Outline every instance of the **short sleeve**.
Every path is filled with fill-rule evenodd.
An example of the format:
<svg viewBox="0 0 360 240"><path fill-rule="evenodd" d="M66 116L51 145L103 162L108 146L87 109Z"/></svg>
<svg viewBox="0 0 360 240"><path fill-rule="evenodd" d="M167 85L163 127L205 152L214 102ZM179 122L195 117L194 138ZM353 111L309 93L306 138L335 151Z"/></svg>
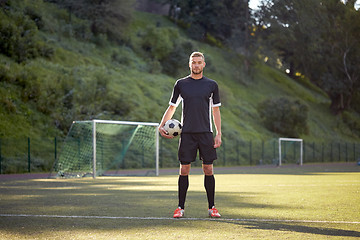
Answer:
<svg viewBox="0 0 360 240"><path fill-rule="evenodd" d="M170 97L169 105L171 105L177 107L179 104L181 100L180 91L178 83L180 81L177 81L174 86L171 98Z"/></svg>
<svg viewBox="0 0 360 240"><path fill-rule="evenodd" d="M218 86L218 85L215 81L215 85L212 97L212 107L217 107L221 106L220 97Z"/></svg>

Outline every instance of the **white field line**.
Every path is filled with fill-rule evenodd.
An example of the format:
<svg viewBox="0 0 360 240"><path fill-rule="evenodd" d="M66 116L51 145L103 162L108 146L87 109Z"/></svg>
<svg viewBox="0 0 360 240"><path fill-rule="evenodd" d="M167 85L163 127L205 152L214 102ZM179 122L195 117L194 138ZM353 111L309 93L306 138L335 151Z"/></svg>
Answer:
<svg viewBox="0 0 360 240"><path fill-rule="evenodd" d="M296 223L321 223L344 224L360 224L360 222L356 221L332 221L310 220L292 220L282 219L284 220L278 219L249 219L243 218L245 219L231 218L185 218L187 217L181 218L176 219L168 217L127 217L105 216L83 216L69 215L71 216L63 215L43 215L21 214L0 214L0 217L28 217L51 218L72 218L95 219L115 219L138 220L176 220L199 221L227 221L250 222L273 222Z"/></svg>

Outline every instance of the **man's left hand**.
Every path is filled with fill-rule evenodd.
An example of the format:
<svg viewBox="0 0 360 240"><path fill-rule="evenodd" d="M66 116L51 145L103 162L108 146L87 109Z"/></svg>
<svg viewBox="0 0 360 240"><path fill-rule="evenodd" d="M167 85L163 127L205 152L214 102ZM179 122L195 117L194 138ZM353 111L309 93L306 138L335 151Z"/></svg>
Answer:
<svg viewBox="0 0 360 240"><path fill-rule="evenodd" d="M221 139L221 135L216 135L214 140L215 144L214 143L214 148L216 148L220 147L222 142Z"/></svg>

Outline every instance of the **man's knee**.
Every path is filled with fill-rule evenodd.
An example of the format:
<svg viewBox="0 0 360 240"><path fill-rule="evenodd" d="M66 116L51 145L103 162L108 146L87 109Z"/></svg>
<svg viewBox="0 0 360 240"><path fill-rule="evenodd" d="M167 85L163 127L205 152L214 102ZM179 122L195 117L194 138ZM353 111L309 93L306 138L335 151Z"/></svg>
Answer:
<svg viewBox="0 0 360 240"><path fill-rule="evenodd" d="M183 165L182 163L180 166L180 175L185 176L189 175L191 167L191 164Z"/></svg>
<svg viewBox="0 0 360 240"><path fill-rule="evenodd" d="M203 164L202 166L204 174L209 176L213 175L213 164Z"/></svg>

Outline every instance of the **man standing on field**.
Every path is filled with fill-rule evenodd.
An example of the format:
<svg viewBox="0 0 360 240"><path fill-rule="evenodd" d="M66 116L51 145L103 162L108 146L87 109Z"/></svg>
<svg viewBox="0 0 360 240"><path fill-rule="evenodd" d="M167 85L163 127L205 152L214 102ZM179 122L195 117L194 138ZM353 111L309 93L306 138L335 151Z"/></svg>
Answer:
<svg viewBox="0 0 360 240"><path fill-rule="evenodd" d="M184 216L185 201L189 183L188 178L192 161L193 163L196 159L198 149L202 163L202 167L204 174L204 185L206 190L208 202L208 212L210 217L221 217L214 204L215 192L215 181L213 169L213 161L217 159L216 148L220 147L221 143L221 119L219 106L221 106L218 85L215 81L203 76L203 70L206 65L204 55L200 52L193 52L190 56L189 61L190 75L176 81L168 107L164 114L160 124L159 131L162 136L166 138L172 138L163 127L166 122L171 119L179 103L182 101L182 123L183 127L179 144L178 157L180 164L180 174L178 182L178 192L179 204L174 213L174 218L179 218ZM212 113L216 131L216 135L213 139L211 114Z"/></svg>

